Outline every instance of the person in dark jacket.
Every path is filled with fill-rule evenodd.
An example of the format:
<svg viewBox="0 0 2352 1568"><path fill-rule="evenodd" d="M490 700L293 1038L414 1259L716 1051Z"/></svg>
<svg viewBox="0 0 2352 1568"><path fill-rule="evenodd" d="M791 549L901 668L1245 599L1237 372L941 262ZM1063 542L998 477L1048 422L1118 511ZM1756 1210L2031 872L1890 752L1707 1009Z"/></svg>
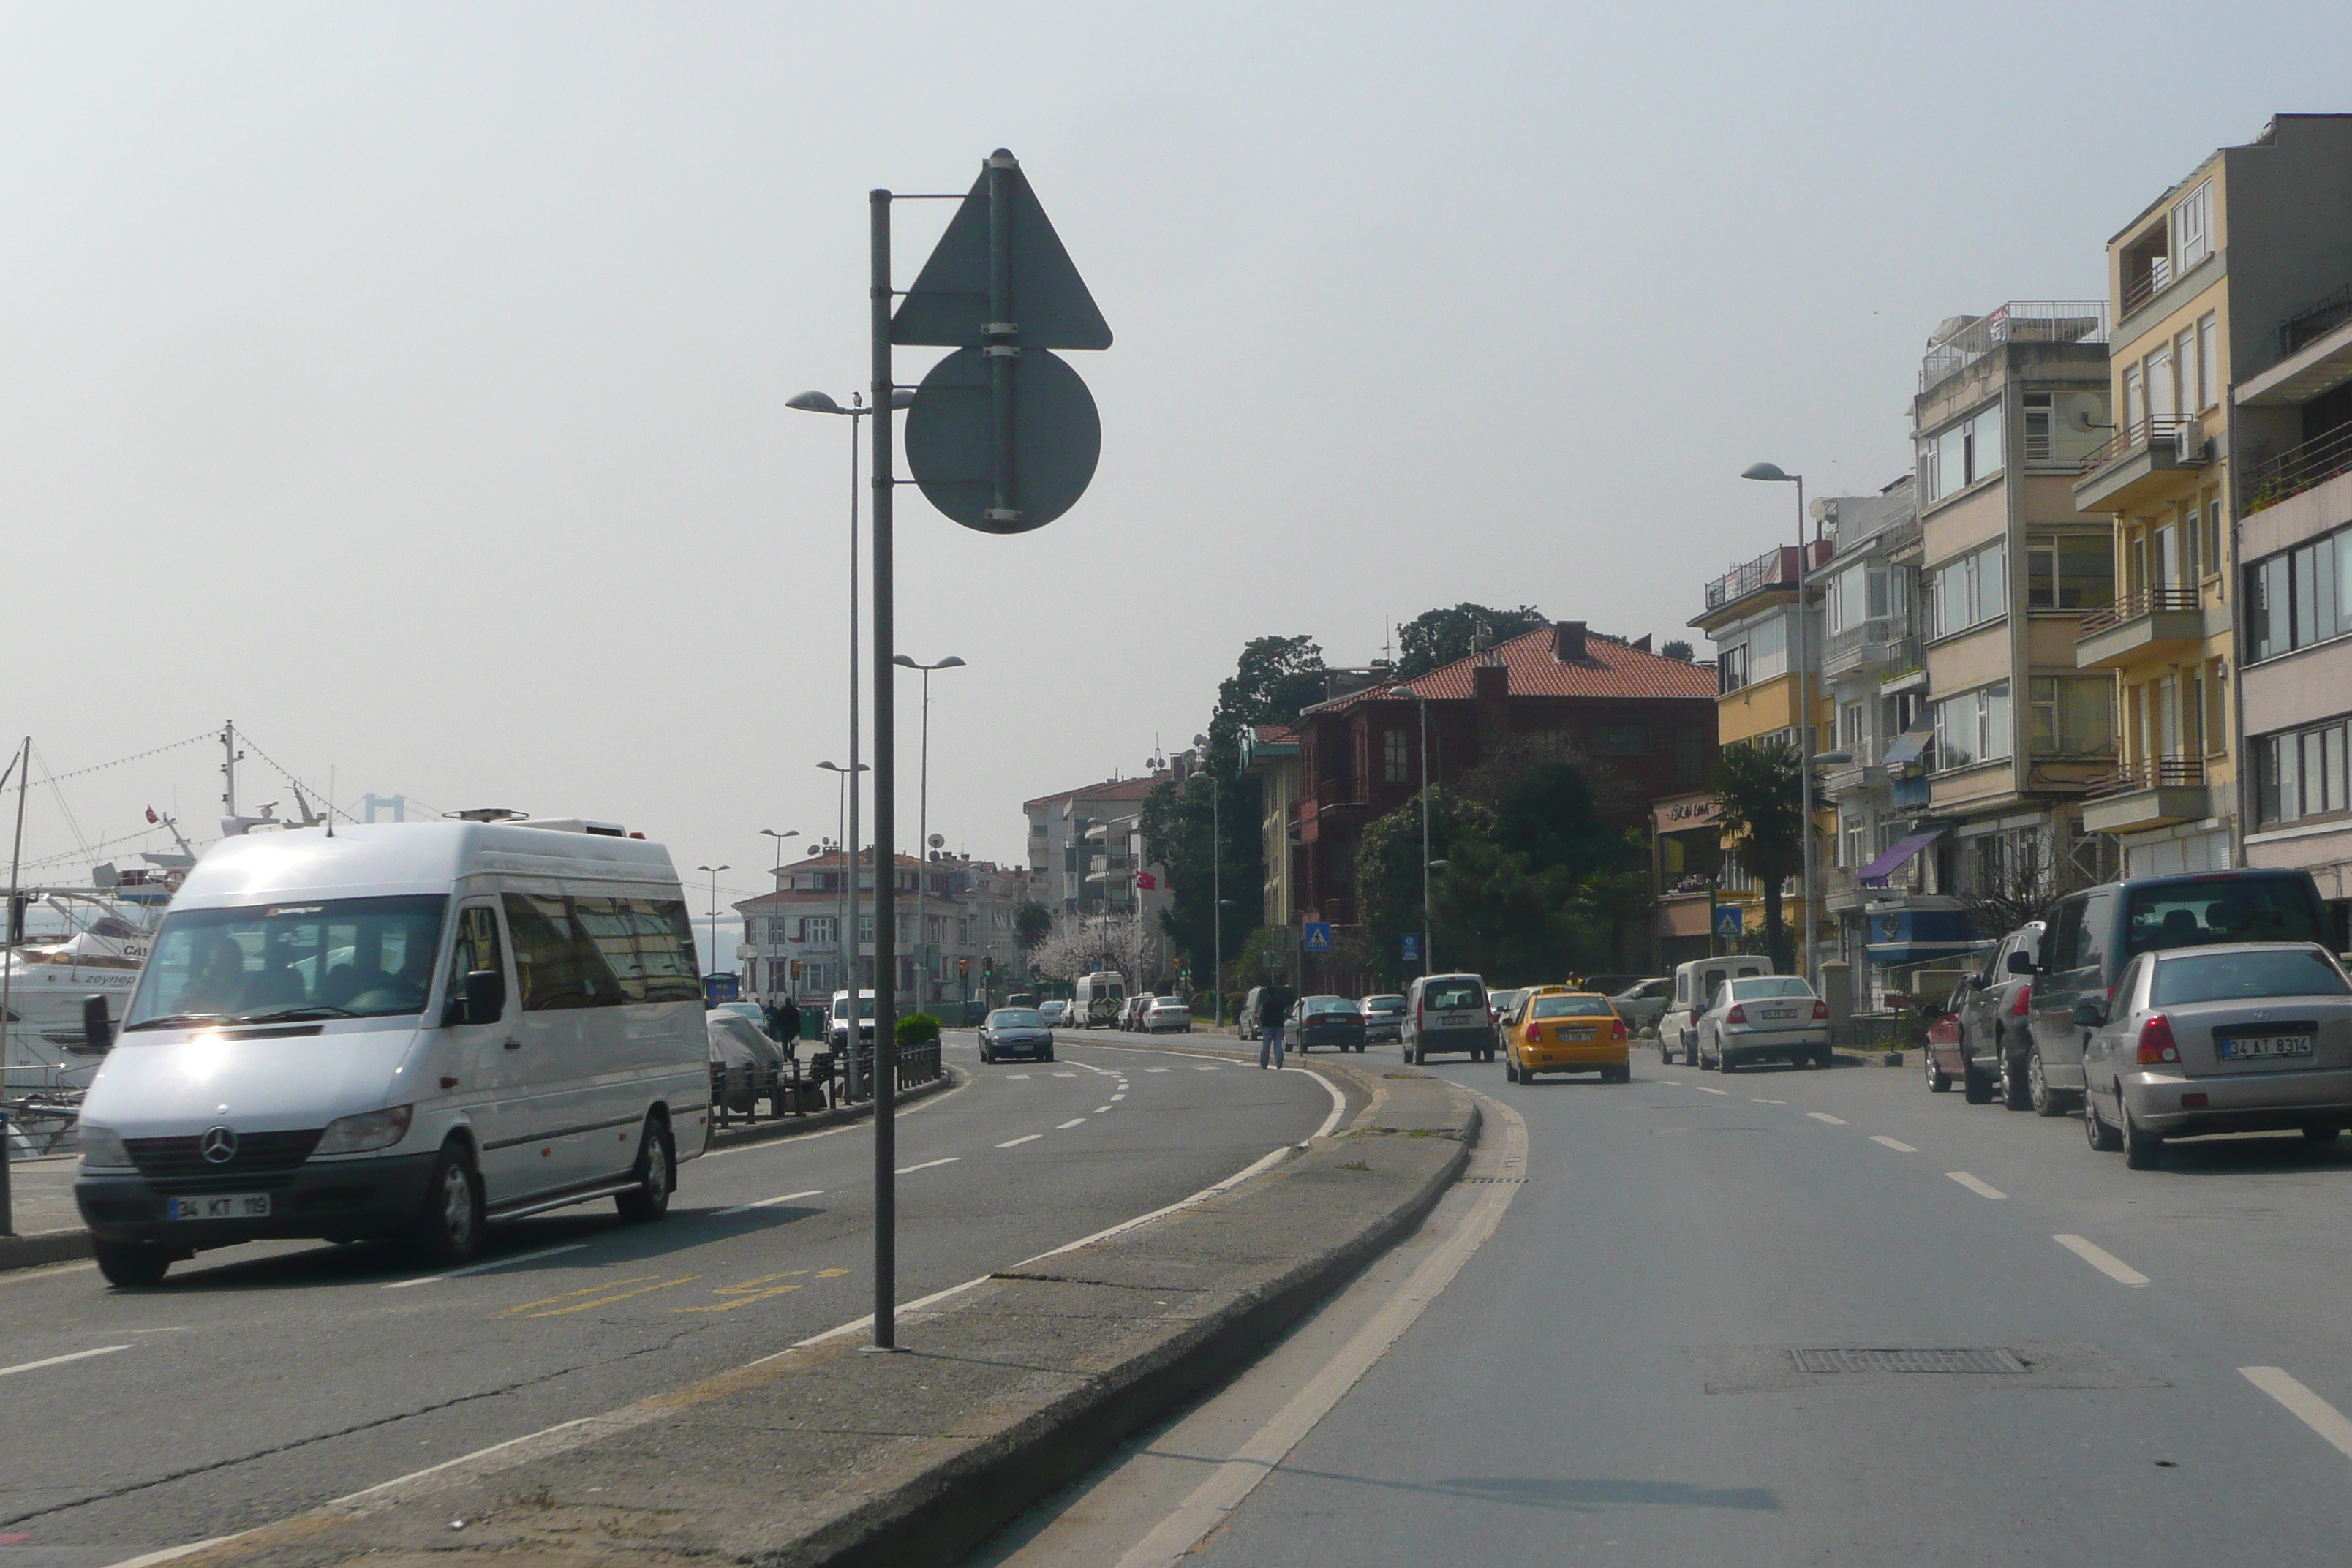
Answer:
<svg viewBox="0 0 2352 1568"><path fill-rule="evenodd" d="M1260 1067L1279 1070L1283 1064L1286 1023L1288 1011L1286 994L1283 987L1268 985L1262 988L1259 1005Z"/></svg>
<svg viewBox="0 0 2352 1568"><path fill-rule="evenodd" d="M770 1004L768 1009L768 1032L779 1043L787 1060L794 1058L801 1031L801 1015L799 1007L791 998Z"/></svg>

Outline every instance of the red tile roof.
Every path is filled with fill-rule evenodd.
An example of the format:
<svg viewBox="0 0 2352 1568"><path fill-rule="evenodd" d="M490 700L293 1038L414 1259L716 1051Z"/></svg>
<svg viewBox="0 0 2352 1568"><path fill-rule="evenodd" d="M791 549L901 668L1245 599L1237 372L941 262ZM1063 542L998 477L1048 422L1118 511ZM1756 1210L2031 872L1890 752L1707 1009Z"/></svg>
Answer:
<svg viewBox="0 0 2352 1568"><path fill-rule="evenodd" d="M1253 727L1255 737L1258 743L1265 745L1297 744L1299 737L1297 731L1289 726L1276 724L1265 724Z"/></svg>
<svg viewBox="0 0 2352 1568"><path fill-rule="evenodd" d="M1024 803L1024 807L1054 805L1075 798L1112 801L1141 800L1149 795L1153 786L1171 775L1163 773L1148 775L1107 781L1091 785L1055 793L1034 798Z"/></svg>
<svg viewBox="0 0 2352 1568"><path fill-rule="evenodd" d="M1564 661L1554 656L1555 628L1546 626L1498 645L1485 655L1465 657L1402 684L1429 700L1465 700L1475 697L1475 669L1482 657L1499 662L1507 671L1510 696L1651 699L1717 697L1717 684L1715 669L1643 650L1627 644L1587 635L1580 658ZM1384 689L1372 688L1308 708L1309 714L1331 714L1387 696Z"/></svg>

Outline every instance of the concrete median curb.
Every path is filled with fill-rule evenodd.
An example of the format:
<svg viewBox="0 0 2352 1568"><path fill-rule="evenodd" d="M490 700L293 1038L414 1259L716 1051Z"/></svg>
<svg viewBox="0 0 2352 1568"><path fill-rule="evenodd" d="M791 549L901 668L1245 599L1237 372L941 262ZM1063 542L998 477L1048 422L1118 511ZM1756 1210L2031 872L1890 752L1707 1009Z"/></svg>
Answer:
<svg viewBox="0 0 2352 1568"><path fill-rule="evenodd" d="M91 1256L90 1235L84 1229L73 1227L29 1234L0 1237L0 1272L41 1267L56 1263L82 1259Z"/></svg>
<svg viewBox="0 0 2352 1568"><path fill-rule="evenodd" d="M1332 1135L1272 1152L1255 1173L1155 1217L1003 1269L902 1310L898 1354L864 1353L859 1331L819 1336L749 1365L587 1421L574 1422L177 1556L179 1563L309 1566L432 1552L437 1561L497 1555L500 1566L743 1562L789 1568L950 1564L1037 1500L1084 1473L1127 1435L1227 1374L1419 1223L1461 1173L1480 1122L1470 1097L1434 1077L1318 1060L1351 1089L1352 1121Z"/></svg>

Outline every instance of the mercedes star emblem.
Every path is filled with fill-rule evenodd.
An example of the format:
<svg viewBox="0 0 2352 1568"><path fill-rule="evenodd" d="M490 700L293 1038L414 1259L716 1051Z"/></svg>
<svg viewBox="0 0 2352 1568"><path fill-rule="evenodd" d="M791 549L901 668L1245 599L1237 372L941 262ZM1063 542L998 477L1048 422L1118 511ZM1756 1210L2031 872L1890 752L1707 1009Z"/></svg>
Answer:
<svg viewBox="0 0 2352 1568"><path fill-rule="evenodd" d="M233 1130L226 1126L216 1126L203 1133L200 1142L200 1152L205 1160L215 1164L226 1163L234 1159L237 1151L237 1138Z"/></svg>

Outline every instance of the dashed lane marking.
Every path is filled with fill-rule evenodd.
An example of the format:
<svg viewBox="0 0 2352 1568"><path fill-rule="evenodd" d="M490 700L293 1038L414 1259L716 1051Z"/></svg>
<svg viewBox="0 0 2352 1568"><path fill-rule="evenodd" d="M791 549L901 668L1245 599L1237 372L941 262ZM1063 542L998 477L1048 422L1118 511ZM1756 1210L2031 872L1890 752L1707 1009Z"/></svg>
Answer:
<svg viewBox="0 0 2352 1568"><path fill-rule="evenodd" d="M1111 1100L1115 1102L1125 1100L1126 1096L1124 1092L1118 1092L1111 1095Z"/></svg>
<svg viewBox="0 0 2352 1568"><path fill-rule="evenodd" d="M1110 1105L1107 1104L1103 1106L1097 1107L1096 1112L1091 1114L1099 1114L1106 1113L1115 1108Z"/></svg>
<svg viewBox="0 0 2352 1568"><path fill-rule="evenodd" d="M1148 1073L1168 1073L1177 1070L1170 1068L1154 1067L1142 1069Z"/></svg>
<svg viewBox="0 0 2352 1568"><path fill-rule="evenodd" d="M2251 1366L2238 1369L2244 1377L2290 1412L2341 1453L2352 1458L2352 1422L2317 1394L2277 1366Z"/></svg>
<svg viewBox="0 0 2352 1568"><path fill-rule="evenodd" d="M1773 1105L1786 1105L1788 1101L1778 1100L1751 1097L1752 1103Z"/></svg>
<svg viewBox="0 0 2352 1568"><path fill-rule="evenodd" d="M962 1158L957 1155L932 1160L897 1169L894 1173L898 1174L910 1173L958 1162Z"/></svg>
<svg viewBox="0 0 2352 1568"><path fill-rule="evenodd" d="M718 1211L714 1217L725 1217L778 1205L822 1194L824 1189L810 1189L734 1206Z"/></svg>
<svg viewBox="0 0 2352 1568"><path fill-rule="evenodd" d="M1192 1070L1202 1072L1213 1072L1222 1070L1218 1066L1202 1065L1194 1067Z"/></svg>
<svg viewBox="0 0 2352 1568"><path fill-rule="evenodd" d="M1843 1126L1849 1124L1845 1120L1824 1112L1811 1111L1805 1114L1811 1118L1831 1125Z"/></svg>
<svg viewBox="0 0 2352 1568"><path fill-rule="evenodd" d="M95 1348L0 1368L0 1376L5 1376L124 1351L133 1347L126 1343Z"/></svg>
<svg viewBox="0 0 2352 1568"><path fill-rule="evenodd" d="M403 1289L479 1274L527 1263L552 1256L584 1249L589 1244L583 1242L561 1245L480 1263L435 1275L388 1283L383 1289Z"/></svg>
<svg viewBox="0 0 2352 1568"><path fill-rule="evenodd" d="M1966 1172L1948 1172L1946 1176L1969 1190L1989 1199L2005 1200L2008 1194Z"/></svg>
<svg viewBox="0 0 2352 1568"><path fill-rule="evenodd" d="M1870 1136L1872 1141L1896 1152L1918 1152L1915 1147L1902 1142L1883 1134L1874 1134Z"/></svg>
<svg viewBox="0 0 2352 1568"><path fill-rule="evenodd" d="M2121 1283L2135 1288L2145 1287L2151 1283L2148 1277L2131 1268L2106 1251L2079 1236L2060 1233L2052 1238L2097 1269Z"/></svg>
<svg viewBox="0 0 2352 1568"><path fill-rule="evenodd" d="M1005 1081L1017 1081L1028 1079L1032 1075L1025 1073L1013 1074L1004 1075Z"/></svg>
<svg viewBox="0 0 2352 1568"><path fill-rule="evenodd" d="M1703 1085L1696 1086L1699 1091L1719 1096L1728 1097L1731 1092Z"/></svg>
<svg viewBox="0 0 2352 1568"><path fill-rule="evenodd" d="M1082 1125L1087 1118L1084 1117L1077 1117L1059 1124L1055 1130L1066 1130Z"/></svg>
<svg viewBox="0 0 2352 1568"><path fill-rule="evenodd" d="M1043 1133L1034 1133L1015 1138L998 1143L995 1147L999 1149L1009 1149L1043 1138Z"/></svg>
<svg viewBox="0 0 2352 1568"><path fill-rule="evenodd" d="M1059 1079L1075 1079L1077 1075L1073 1072L1055 1072L1050 1076Z"/></svg>

